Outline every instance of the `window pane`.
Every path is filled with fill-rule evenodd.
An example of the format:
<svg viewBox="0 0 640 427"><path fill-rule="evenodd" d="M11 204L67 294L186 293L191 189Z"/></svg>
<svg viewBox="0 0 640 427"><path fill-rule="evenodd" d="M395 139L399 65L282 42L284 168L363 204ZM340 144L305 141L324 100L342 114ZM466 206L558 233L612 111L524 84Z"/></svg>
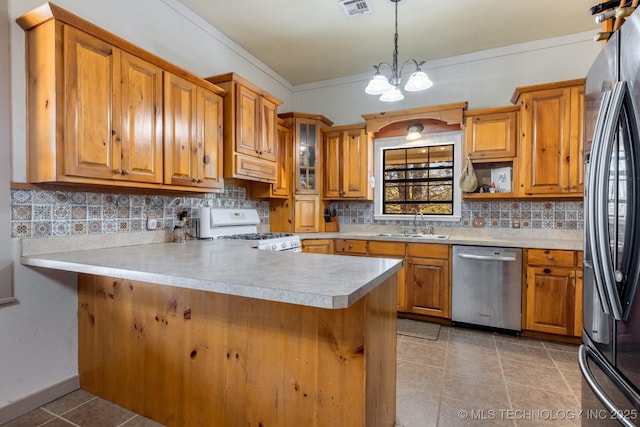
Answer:
<svg viewBox="0 0 640 427"><path fill-rule="evenodd" d="M454 148L452 144L445 145L387 149L383 151L383 168L384 172L383 181L384 187L383 214L410 214L419 211L426 215L453 215L453 184Z"/></svg>

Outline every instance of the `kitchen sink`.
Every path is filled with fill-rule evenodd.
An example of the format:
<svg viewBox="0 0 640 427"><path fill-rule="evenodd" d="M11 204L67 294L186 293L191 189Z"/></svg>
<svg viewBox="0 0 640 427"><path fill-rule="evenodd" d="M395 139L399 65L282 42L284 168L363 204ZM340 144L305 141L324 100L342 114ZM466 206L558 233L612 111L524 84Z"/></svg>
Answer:
<svg viewBox="0 0 640 427"><path fill-rule="evenodd" d="M432 234L414 234L392 233L380 233L375 236L384 237L396 237L413 238L417 238L433 240L441 240L448 239L450 235Z"/></svg>

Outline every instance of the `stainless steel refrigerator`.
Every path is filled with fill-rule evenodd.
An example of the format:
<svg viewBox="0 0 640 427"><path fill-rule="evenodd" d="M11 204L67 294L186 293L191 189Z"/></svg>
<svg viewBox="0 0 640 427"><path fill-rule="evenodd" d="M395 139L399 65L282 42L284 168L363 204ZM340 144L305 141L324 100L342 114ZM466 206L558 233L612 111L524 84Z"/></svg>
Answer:
<svg viewBox="0 0 640 427"><path fill-rule="evenodd" d="M640 13L636 11L610 39L588 73L585 90L585 229L584 262L584 316L583 343L579 351L579 362L582 373L582 426L640 426L640 292L638 288L640 269Z"/></svg>

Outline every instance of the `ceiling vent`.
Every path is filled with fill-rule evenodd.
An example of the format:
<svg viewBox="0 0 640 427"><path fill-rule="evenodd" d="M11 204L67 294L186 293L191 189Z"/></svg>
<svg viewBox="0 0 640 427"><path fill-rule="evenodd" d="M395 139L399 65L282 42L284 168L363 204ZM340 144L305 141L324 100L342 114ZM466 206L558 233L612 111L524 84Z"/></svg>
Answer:
<svg viewBox="0 0 640 427"><path fill-rule="evenodd" d="M370 0L339 0L339 4L340 4L344 12L347 17L351 17L359 15L368 14L372 12L370 4Z"/></svg>

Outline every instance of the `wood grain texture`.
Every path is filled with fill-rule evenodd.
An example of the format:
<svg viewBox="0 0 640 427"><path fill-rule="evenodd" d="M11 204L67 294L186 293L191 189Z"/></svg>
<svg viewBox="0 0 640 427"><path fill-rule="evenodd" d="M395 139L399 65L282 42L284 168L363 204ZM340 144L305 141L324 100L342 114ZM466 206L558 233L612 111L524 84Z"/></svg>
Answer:
<svg viewBox="0 0 640 427"><path fill-rule="evenodd" d="M90 275L79 275L79 374L82 388L168 426L391 426L395 424L396 339L396 275L347 309L327 310Z"/></svg>

